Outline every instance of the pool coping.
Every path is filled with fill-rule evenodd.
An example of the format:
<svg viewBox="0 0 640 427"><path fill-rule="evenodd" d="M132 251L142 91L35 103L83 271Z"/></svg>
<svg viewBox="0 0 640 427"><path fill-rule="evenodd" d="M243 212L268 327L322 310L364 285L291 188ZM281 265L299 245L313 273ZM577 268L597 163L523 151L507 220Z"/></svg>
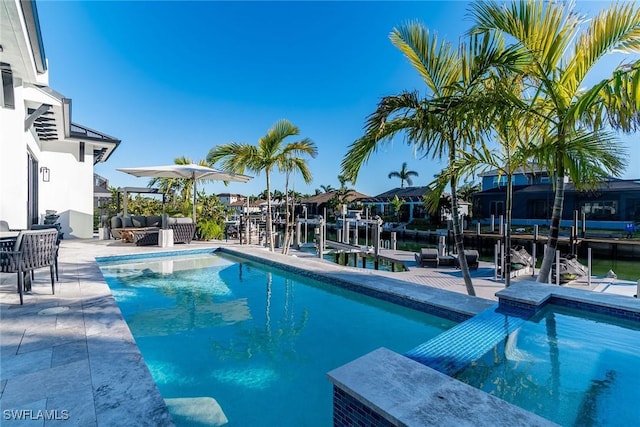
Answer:
<svg viewBox="0 0 640 427"><path fill-rule="evenodd" d="M521 310L530 315L534 314L547 304L553 304L580 309L589 312L603 314L619 318L640 322L640 299L621 295L597 293L585 290L541 283L529 280L517 282L507 288L496 293L499 299L499 306L507 310L512 309Z"/></svg>
<svg viewBox="0 0 640 427"><path fill-rule="evenodd" d="M257 254L244 250L238 250L228 247L220 247L218 251L308 277L393 303L459 322L466 320L494 305L495 301L470 296L408 282L376 274L370 270L361 270L353 272L351 268L342 267L328 261L316 258L304 258L304 268L291 262L291 257L287 256L283 260L283 255L267 252Z"/></svg>

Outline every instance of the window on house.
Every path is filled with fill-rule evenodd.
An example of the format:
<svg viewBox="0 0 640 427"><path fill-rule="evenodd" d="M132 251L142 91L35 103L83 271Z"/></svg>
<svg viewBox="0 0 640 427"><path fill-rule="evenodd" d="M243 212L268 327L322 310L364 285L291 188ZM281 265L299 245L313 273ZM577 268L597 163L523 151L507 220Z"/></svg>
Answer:
<svg viewBox="0 0 640 427"><path fill-rule="evenodd" d="M640 222L640 198L635 198L627 200L627 211L624 219L622 220L629 221Z"/></svg>
<svg viewBox="0 0 640 427"><path fill-rule="evenodd" d="M537 199L533 200L528 200L528 217L534 219L547 219L551 217L551 210L550 203L545 199Z"/></svg>
<svg viewBox="0 0 640 427"><path fill-rule="evenodd" d="M502 176L497 176L493 178L493 185L494 189L496 187L505 186L507 185L508 177L505 175L500 175Z"/></svg>
<svg viewBox="0 0 640 427"><path fill-rule="evenodd" d="M504 207L504 202L502 201L492 201L490 207L490 214L496 216L503 215L505 214Z"/></svg>
<svg viewBox="0 0 640 427"><path fill-rule="evenodd" d="M85 160L85 144L84 142L80 142L79 145L79 162L84 162Z"/></svg>
<svg viewBox="0 0 640 427"><path fill-rule="evenodd" d="M13 82L13 78L12 71L6 68L7 66L5 63L0 64L1 69L2 89L2 106L6 108L15 109L15 100Z"/></svg>
<svg viewBox="0 0 640 427"><path fill-rule="evenodd" d="M618 206L618 202L613 200L604 200L598 201L586 202L581 205L581 210L585 215L586 219L595 220L619 220L620 216Z"/></svg>

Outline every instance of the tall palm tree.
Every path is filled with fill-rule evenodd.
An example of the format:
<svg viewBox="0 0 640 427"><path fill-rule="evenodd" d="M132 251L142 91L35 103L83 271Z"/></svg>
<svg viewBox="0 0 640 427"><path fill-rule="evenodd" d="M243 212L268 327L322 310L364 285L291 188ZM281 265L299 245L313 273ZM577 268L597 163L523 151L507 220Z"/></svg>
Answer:
<svg viewBox="0 0 640 427"><path fill-rule="evenodd" d="M395 178L399 178L401 181L401 188L404 188L404 182L406 181L409 186L413 186L413 181L410 177L416 177L420 174L413 170L407 170L407 162L403 162L402 166L400 171L393 171L388 174L388 179Z"/></svg>
<svg viewBox="0 0 640 427"><path fill-rule="evenodd" d="M600 129L607 123L625 131L638 124L637 104L616 102L616 94L607 90L625 73L630 82L639 79L638 61L632 66L624 65L615 70L613 76L585 89L587 74L609 53L640 53L640 10L633 2L613 4L588 21L575 12L573 2L542 2L535 0L523 0L506 4L491 2L478 2L471 6L476 23L471 33L494 34L510 37L529 54L531 61L527 74L530 84L528 91L532 93L529 112L545 121L542 127L547 133L536 157L555 177L555 195L548 241L538 278L538 282L547 282L558 242L560 222L562 218L566 175L577 185L594 185L606 177L620 174L624 167L623 152L618 143L605 147Z"/></svg>
<svg viewBox="0 0 640 427"><path fill-rule="evenodd" d="M273 222L271 206L271 175L275 168L282 170L282 166L290 159L304 156L317 157L317 147L308 137L298 141L285 143L285 139L300 134L298 127L284 119L277 122L268 130L266 135L259 139L257 145L243 144L233 142L212 148L207 155L207 162L212 165L221 160L223 169L230 172L243 173L246 169L258 175L264 172L266 179L267 211L267 235L270 251L274 251L274 244L271 232L273 228Z"/></svg>
<svg viewBox="0 0 640 427"><path fill-rule="evenodd" d="M328 185L320 185L320 189L322 193L327 193L335 190L330 184Z"/></svg>
<svg viewBox="0 0 640 427"><path fill-rule="evenodd" d="M420 23L410 23L393 30L390 37L393 44L400 49L423 79L431 95L421 100L416 92L384 97L379 103L376 111L368 117L364 136L353 143L342 163L342 171L354 181L361 166L377 150L379 142L385 142L400 132L406 133L407 142L415 145L417 150L434 157L446 158L450 165L457 159L461 150L474 143L477 133L478 116L459 109L480 89L479 84L488 70L498 66L512 67L518 57L517 50L503 52L501 40L490 37L473 37L468 45L463 44L457 49L447 42L442 42ZM452 173L449 178L452 200L454 239L467 292L471 295L475 294L464 252L463 239L456 193L458 176ZM438 200L443 189L439 188L440 192L433 197Z"/></svg>
<svg viewBox="0 0 640 427"><path fill-rule="evenodd" d="M286 200L285 207L285 229L284 244L282 250L282 254L287 254L290 246L293 235L293 222L295 203L297 196L295 192L289 189L289 182L291 174L300 173L305 183L309 184L312 180L312 176L305 159L291 154L282 160L279 165L279 169L285 173L285 196ZM290 208L290 199L294 200Z"/></svg>
<svg viewBox="0 0 640 427"><path fill-rule="evenodd" d="M342 205L348 205L349 203L350 197L355 190L346 186L349 181L346 176L341 174L337 176L340 183L340 188L331 190L333 194L331 198L327 203L329 207L333 210L337 217L337 212L340 210Z"/></svg>

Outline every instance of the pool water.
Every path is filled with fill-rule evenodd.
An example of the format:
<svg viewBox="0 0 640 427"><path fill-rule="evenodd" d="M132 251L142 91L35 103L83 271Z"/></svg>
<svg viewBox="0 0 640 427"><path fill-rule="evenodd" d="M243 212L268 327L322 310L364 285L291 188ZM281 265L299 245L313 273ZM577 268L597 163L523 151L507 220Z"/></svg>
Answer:
<svg viewBox="0 0 640 427"><path fill-rule="evenodd" d="M455 322L392 304L340 288L226 255L201 254L187 256L124 260L114 263L100 263L100 267L164 398L211 397L217 401L232 426L325 426L332 424L332 387L326 377L327 372L382 346L398 352L404 352L454 326ZM201 425L175 413L174 418L179 425Z"/></svg>
<svg viewBox="0 0 640 427"><path fill-rule="evenodd" d="M638 402L637 391L640 384L640 324L634 322L549 304L489 352L456 375L457 379L564 426L597 426L612 425L623 426L640 425L640 406Z"/></svg>

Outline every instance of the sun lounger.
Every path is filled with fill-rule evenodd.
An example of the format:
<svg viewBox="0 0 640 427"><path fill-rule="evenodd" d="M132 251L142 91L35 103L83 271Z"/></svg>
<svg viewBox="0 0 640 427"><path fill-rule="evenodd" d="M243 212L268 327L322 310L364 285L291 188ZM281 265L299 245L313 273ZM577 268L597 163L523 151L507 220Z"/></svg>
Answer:
<svg viewBox="0 0 640 427"><path fill-rule="evenodd" d="M438 267L439 264L438 253L437 249L431 248L422 248L419 253L415 254L416 262L418 266L423 267Z"/></svg>
<svg viewBox="0 0 640 427"><path fill-rule="evenodd" d="M465 257L467 261L468 268L471 270L477 270L479 267L479 254L477 250L475 250L465 249L464 254L465 252ZM459 267L459 263L457 259L456 260L456 266Z"/></svg>

